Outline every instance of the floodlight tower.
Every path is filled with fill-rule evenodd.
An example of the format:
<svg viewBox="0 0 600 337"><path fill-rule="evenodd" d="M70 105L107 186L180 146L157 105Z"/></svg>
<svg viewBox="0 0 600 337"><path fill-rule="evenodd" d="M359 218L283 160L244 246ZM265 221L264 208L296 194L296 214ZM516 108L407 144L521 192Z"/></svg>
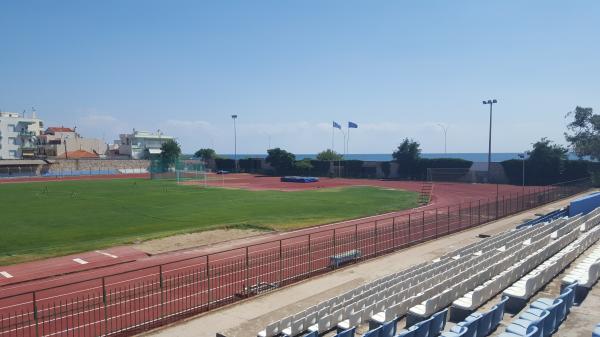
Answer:
<svg viewBox="0 0 600 337"><path fill-rule="evenodd" d="M488 99L487 101L483 100L483 104L489 104L490 108L490 113L489 132L489 136L488 157L488 169L487 167L488 175L488 184L490 181L491 175L490 171L491 165L491 145L492 125L492 118L493 104L494 104L498 103L496 99Z"/></svg>
<svg viewBox="0 0 600 337"><path fill-rule="evenodd" d="M238 116L234 114L235 115L231 115L232 120L233 118L234 134L234 169L237 173L237 137L236 124L236 120Z"/></svg>

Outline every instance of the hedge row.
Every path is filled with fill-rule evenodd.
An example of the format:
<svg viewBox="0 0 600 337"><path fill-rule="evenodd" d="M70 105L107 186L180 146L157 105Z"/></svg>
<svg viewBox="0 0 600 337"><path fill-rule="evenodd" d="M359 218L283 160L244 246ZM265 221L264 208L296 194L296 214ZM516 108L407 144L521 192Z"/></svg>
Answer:
<svg viewBox="0 0 600 337"><path fill-rule="evenodd" d="M525 160L525 185L546 185L589 177L592 172L597 172L600 168L599 163L582 160L565 160L553 159L541 163L533 162L529 160ZM523 176L523 161L514 159L501 162L508 179L511 184L522 184Z"/></svg>

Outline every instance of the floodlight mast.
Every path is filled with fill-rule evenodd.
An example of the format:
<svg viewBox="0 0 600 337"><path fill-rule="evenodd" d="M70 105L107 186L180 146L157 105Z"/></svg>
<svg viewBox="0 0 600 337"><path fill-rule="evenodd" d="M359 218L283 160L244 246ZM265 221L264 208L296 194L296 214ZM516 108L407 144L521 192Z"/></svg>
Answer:
<svg viewBox="0 0 600 337"><path fill-rule="evenodd" d="M493 104L494 104L498 103L496 99L488 99L486 102L485 100L481 103L485 104L489 104L490 106L489 130L488 154L488 160L487 177L488 183L490 182L491 174L490 170L491 168L491 146L492 128L492 124Z"/></svg>

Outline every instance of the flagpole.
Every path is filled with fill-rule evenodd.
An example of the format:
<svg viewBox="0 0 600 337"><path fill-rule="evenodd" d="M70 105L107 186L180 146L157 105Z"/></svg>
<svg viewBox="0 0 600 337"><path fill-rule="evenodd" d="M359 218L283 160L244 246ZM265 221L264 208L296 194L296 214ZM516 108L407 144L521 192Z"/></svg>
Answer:
<svg viewBox="0 0 600 337"><path fill-rule="evenodd" d="M346 143L346 147L345 152L347 155L349 146L350 128L348 123L347 130L347 134L348 132Z"/></svg>
<svg viewBox="0 0 600 337"><path fill-rule="evenodd" d="M333 126L333 122L332 124L332 145L331 150L334 151L334 133L335 127Z"/></svg>

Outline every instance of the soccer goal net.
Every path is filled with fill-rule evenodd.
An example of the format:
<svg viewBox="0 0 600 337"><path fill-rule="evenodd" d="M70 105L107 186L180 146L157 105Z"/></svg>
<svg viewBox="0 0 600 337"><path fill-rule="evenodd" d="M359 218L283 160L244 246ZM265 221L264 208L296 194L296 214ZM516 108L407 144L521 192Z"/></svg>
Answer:
<svg viewBox="0 0 600 337"><path fill-rule="evenodd" d="M470 170L470 168L427 168L427 180L434 182L454 182L475 183L476 179L475 172Z"/></svg>

